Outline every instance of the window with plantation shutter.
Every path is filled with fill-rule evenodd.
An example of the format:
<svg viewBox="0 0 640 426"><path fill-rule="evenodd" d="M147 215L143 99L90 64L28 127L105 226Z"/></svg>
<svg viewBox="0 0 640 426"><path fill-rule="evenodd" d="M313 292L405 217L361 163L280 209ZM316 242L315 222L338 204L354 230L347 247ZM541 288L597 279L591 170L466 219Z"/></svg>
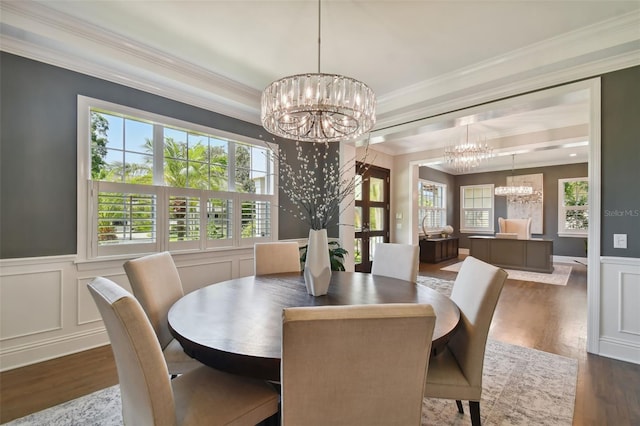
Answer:
<svg viewBox="0 0 640 426"><path fill-rule="evenodd" d="M203 250L219 247L247 247L260 240L271 240L274 231L272 218L277 216L277 194L275 183L275 158L269 146L259 141L186 122L85 97L79 97L78 111L79 133L79 157L85 164L79 164L79 200L86 199L86 223L79 222L79 235L86 235L86 241L79 240L79 253L85 248L87 259L116 255L171 250ZM88 191L82 188L82 182L88 182Z"/></svg>
<svg viewBox="0 0 640 426"><path fill-rule="evenodd" d="M588 190L589 192L588 178L558 179L558 192L559 196L558 205L558 235L562 237L581 237L586 238L588 234L589 219L588 214Z"/></svg>
<svg viewBox="0 0 640 426"><path fill-rule="evenodd" d="M486 185L460 186L460 207L461 205L460 214L461 232L466 233L494 233L494 185Z"/></svg>
<svg viewBox="0 0 640 426"><path fill-rule="evenodd" d="M435 232L441 230L446 224L447 212L446 205L446 185L444 184L423 180L419 180L418 185L418 232L421 233L431 230Z"/></svg>

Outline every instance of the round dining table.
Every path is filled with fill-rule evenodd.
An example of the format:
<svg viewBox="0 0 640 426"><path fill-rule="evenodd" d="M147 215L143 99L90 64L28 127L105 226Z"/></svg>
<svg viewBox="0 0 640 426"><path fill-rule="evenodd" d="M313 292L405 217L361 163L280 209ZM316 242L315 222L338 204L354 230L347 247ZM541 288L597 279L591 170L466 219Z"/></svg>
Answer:
<svg viewBox="0 0 640 426"><path fill-rule="evenodd" d="M357 272L333 272L328 293L323 296L308 295L301 272L238 278L206 286L185 295L172 306L168 314L168 322L171 333L179 342L186 353L204 364L229 373L278 382L280 377L282 322L282 312L284 308L293 307L395 303L419 303L432 305L436 316L432 347L435 352L444 346L460 321L460 311L451 299L425 286L393 278Z"/></svg>

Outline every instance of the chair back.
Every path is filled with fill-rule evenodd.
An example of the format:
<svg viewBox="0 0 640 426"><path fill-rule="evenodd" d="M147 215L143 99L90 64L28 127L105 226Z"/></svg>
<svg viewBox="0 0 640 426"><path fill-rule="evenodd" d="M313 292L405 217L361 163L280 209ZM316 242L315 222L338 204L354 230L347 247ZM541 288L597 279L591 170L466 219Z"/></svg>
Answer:
<svg viewBox="0 0 640 426"><path fill-rule="evenodd" d="M138 301L126 290L106 278L98 277L88 284L88 288L100 312L109 336L117 368L122 400L122 411L124 424L133 425L172 425L176 424L175 405L167 367L158 341L149 320Z"/></svg>
<svg viewBox="0 0 640 426"><path fill-rule="evenodd" d="M399 424L420 426L423 394L435 320L435 315L430 305L412 304L362 305L284 308L283 313L281 382L282 388L282 425L305 425L356 424L379 425Z"/></svg>
<svg viewBox="0 0 640 426"><path fill-rule="evenodd" d="M182 284L179 274L171 255L169 252L162 252L127 261L123 265L130 282L133 293L142 306L152 325L162 348L166 348L173 339L168 327L168 312L172 305L184 295Z"/></svg>
<svg viewBox="0 0 640 426"><path fill-rule="evenodd" d="M531 218L521 219L505 219L499 216L498 220L499 228L499 233L504 234L516 234L518 239L531 239L531 224L532 220Z"/></svg>
<svg viewBox="0 0 640 426"><path fill-rule="evenodd" d="M448 342L448 347L457 361L471 387L481 386L485 348L489 329L496 306L508 273L501 269L470 256L467 256L464 260L453 286L451 298L459 307L461 315L461 323Z"/></svg>
<svg viewBox="0 0 640 426"><path fill-rule="evenodd" d="M416 284L419 264L419 246L415 245L391 243L377 243L374 247L374 254L371 272L374 275L385 276L410 281Z"/></svg>
<svg viewBox="0 0 640 426"><path fill-rule="evenodd" d="M254 244L254 267L255 275L264 275L277 273L294 272L300 272L300 254L299 243L288 241L286 242L280 242L258 243Z"/></svg>

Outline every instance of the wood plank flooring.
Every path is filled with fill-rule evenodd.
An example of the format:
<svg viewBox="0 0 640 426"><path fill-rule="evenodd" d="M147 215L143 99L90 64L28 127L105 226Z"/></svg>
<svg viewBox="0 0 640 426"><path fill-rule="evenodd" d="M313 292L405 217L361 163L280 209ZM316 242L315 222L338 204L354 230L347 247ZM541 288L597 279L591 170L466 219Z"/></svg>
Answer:
<svg viewBox="0 0 640 426"><path fill-rule="evenodd" d="M501 341L553 353L577 359L579 364L576 401L574 416L574 425L640 425L640 365L618 361L586 353L586 326L587 318L586 267L575 264L567 287L513 280L507 281L496 310L490 332L490 338ZM0 424L5 422L78 397L117 383L117 375L110 347L106 346L30 366L0 373ZM439 270L445 265L457 262L453 260L435 265L421 263L420 274L440 277L454 280L456 273Z"/></svg>

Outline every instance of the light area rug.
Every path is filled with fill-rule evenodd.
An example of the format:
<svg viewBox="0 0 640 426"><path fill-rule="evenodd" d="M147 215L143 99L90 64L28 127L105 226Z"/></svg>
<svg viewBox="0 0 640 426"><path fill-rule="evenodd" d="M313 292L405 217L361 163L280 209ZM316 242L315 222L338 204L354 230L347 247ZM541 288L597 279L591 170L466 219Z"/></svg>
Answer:
<svg viewBox="0 0 640 426"><path fill-rule="evenodd" d="M560 285L566 285L572 270L572 266L568 265L554 264L554 270L552 274L507 269L504 270L508 273L508 279L529 281L547 284ZM440 269L444 271L458 272L463 262L459 262L442 268Z"/></svg>
<svg viewBox="0 0 640 426"><path fill-rule="evenodd" d="M577 360L497 341L488 340L485 356L482 399L480 406L482 424L486 426L499 425L516 425L559 426L572 424L577 376ZM12 426L24 425L77 426L122 426L120 391L117 385L7 423ZM455 401L425 398L423 404L422 425L471 425L468 404L464 403L465 415L458 414ZM428 286L445 295L450 295L452 282L430 277L418 277L419 284Z"/></svg>

